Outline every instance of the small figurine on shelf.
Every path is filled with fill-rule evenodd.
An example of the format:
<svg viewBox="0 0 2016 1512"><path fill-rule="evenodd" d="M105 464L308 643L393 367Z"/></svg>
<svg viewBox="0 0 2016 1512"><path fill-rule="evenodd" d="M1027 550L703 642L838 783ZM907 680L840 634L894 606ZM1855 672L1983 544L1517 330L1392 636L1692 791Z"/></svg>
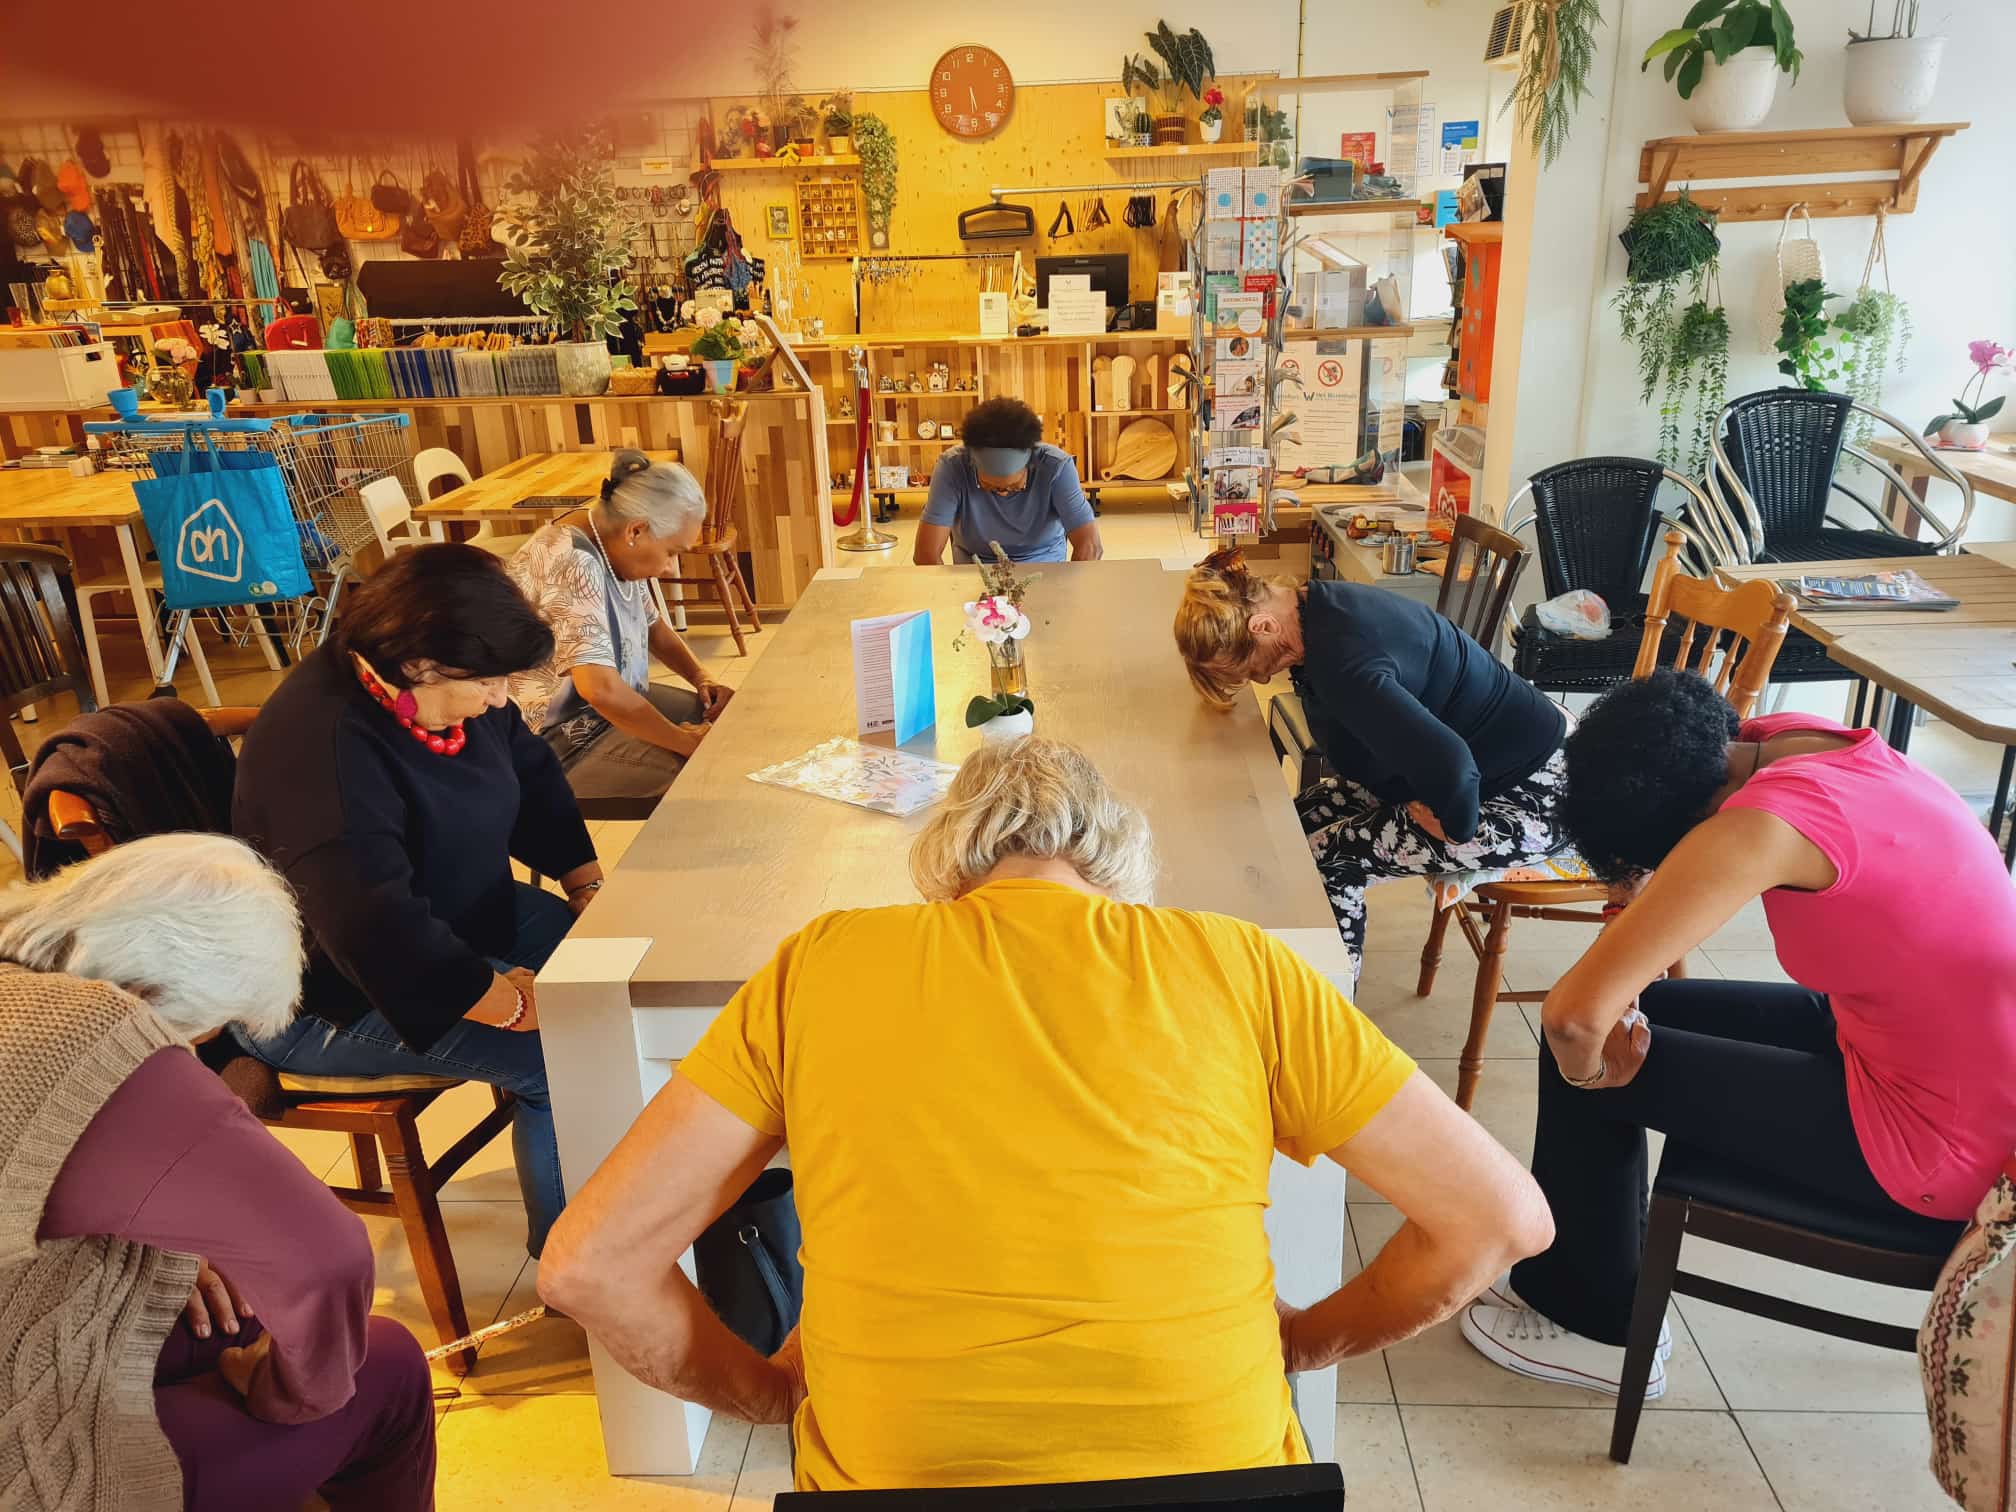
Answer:
<svg viewBox="0 0 2016 1512"><path fill-rule="evenodd" d="M880 377L878 384L878 393L889 394L895 392L895 383L890 375L885 374Z"/></svg>
<svg viewBox="0 0 2016 1512"><path fill-rule="evenodd" d="M942 394L948 391L950 382L949 365L940 361L931 363L928 382L928 391L934 394Z"/></svg>
<svg viewBox="0 0 2016 1512"><path fill-rule="evenodd" d="M908 391L914 394L921 393L925 390L922 378L914 374L908 380Z"/></svg>

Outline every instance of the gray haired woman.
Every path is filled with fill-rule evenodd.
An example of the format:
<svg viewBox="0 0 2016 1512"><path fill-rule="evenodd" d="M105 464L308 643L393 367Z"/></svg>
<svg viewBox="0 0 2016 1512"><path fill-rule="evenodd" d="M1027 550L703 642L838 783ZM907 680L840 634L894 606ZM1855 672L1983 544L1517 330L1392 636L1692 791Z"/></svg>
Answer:
<svg viewBox="0 0 2016 1512"><path fill-rule="evenodd" d="M512 678L510 692L531 728L553 744L577 798L662 796L733 693L709 677L677 632L658 613L650 581L676 571L677 558L697 541L707 508L701 487L689 471L675 463L653 463L639 450L616 452L598 501L561 516L537 531L507 564L510 575L555 633L555 650L546 662ZM690 684L691 689L651 684L652 657Z"/></svg>

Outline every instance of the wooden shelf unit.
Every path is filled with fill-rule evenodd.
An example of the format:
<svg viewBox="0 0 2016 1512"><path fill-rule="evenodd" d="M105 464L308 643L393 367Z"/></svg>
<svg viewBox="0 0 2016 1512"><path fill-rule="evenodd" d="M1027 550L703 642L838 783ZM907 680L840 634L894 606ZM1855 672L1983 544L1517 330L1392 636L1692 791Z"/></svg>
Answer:
<svg viewBox="0 0 2016 1512"><path fill-rule="evenodd" d="M1416 327L1410 323L1379 326L1357 326L1337 328L1283 328L1282 335L1284 340L1310 340L1325 341L1359 339L1371 341L1412 339Z"/></svg>
<svg viewBox="0 0 2016 1512"><path fill-rule="evenodd" d="M787 161L776 158L716 158L708 165L709 170L728 173L763 171L813 172L841 168L860 168L861 160L857 154L819 155Z"/></svg>
<svg viewBox="0 0 2016 1512"><path fill-rule="evenodd" d="M1458 222L1442 228L1445 238L1469 245L1501 244L1504 236L1504 222Z"/></svg>
<svg viewBox="0 0 2016 1512"><path fill-rule="evenodd" d="M1262 145L1254 140L1209 144L1197 143L1152 145L1147 147L1107 147L1104 154L1109 160L1126 161L1171 157L1228 161L1253 154Z"/></svg>
<svg viewBox="0 0 2016 1512"><path fill-rule="evenodd" d="M1924 169L1942 141L1968 128L1968 122L1832 128L1817 130L1710 133L1652 139L1640 151L1638 210L1675 197L1684 186L1692 200L1725 222L1776 220L1800 203L1815 217L1870 216L1880 207L1892 216L1913 213ZM1895 176L1872 179L1819 181L1812 174L1887 173ZM1764 184L1732 184L1725 181L1769 178L1793 181Z"/></svg>

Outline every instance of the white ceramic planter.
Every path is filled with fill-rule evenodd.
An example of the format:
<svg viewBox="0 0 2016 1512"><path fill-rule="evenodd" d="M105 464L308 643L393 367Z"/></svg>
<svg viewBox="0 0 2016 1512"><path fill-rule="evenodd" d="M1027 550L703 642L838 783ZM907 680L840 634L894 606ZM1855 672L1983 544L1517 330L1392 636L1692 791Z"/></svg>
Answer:
<svg viewBox="0 0 2016 1512"><path fill-rule="evenodd" d="M1220 139L1224 125L1222 116L1216 120L1200 120L1199 126L1200 140L1206 144L1216 144Z"/></svg>
<svg viewBox="0 0 2016 1512"><path fill-rule="evenodd" d="M612 370L609 352L604 341L564 342L556 344L556 361L562 395L570 396L599 396L607 390Z"/></svg>
<svg viewBox="0 0 2016 1512"><path fill-rule="evenodd" d="M1686 104L1690 122L1699 133L1751 130L1764 123L1775 99L1779 73L1772 49L1752 47L1739 52L1726 64L1719 64L1711 54L1707 56L1703 76Z"/></svg>
<svg viewBox="0 0 2016 1512"><path fill-rule="evenodd" d="M1033 712L1026 710L1017 713L999 716L978 726L983 741L1012 741L1033 733Z"/></svg>
<svg viewBox="0 0 2016 1512"><path fill-rule="evenodd" d="M827 152L833 156L841 156L850 155L853 150L851 137L847 135L827 136Z"/></svg>
<svg viewBox="0 0 2016 1512"><path fill-rule="evenodd" d="M1844 110L1850 122L1858 126L1913 122L1921 118L1932 105L1946 40L1943 36L1893 38L1854 43L1847 46L1844 82Z"/></svg>
<svg viewBox="0 0 2016 1512"><path fill-rule="evenodd" d="M1989 427L1984 423L1971 423L1950 419L1939 431L1939 443L1947 448L1978 451L1985 448L1989 434Z"/></svg>

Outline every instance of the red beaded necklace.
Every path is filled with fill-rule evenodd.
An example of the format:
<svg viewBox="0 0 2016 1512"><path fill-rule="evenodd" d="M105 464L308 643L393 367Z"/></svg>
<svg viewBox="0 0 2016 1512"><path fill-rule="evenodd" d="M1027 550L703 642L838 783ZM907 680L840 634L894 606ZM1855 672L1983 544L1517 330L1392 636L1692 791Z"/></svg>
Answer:
<svg viewBox="0 0 2016 1512"><path fill-rule="evenodd" d="M395 699L360 660L354 663L360 684L369 695L418 741L436 753L451 757L460 753L466 745L466 732L463 722L458 722L448 727L445 735L433 733L417 724L417 703L410 689L401 690Z"/></svg>

